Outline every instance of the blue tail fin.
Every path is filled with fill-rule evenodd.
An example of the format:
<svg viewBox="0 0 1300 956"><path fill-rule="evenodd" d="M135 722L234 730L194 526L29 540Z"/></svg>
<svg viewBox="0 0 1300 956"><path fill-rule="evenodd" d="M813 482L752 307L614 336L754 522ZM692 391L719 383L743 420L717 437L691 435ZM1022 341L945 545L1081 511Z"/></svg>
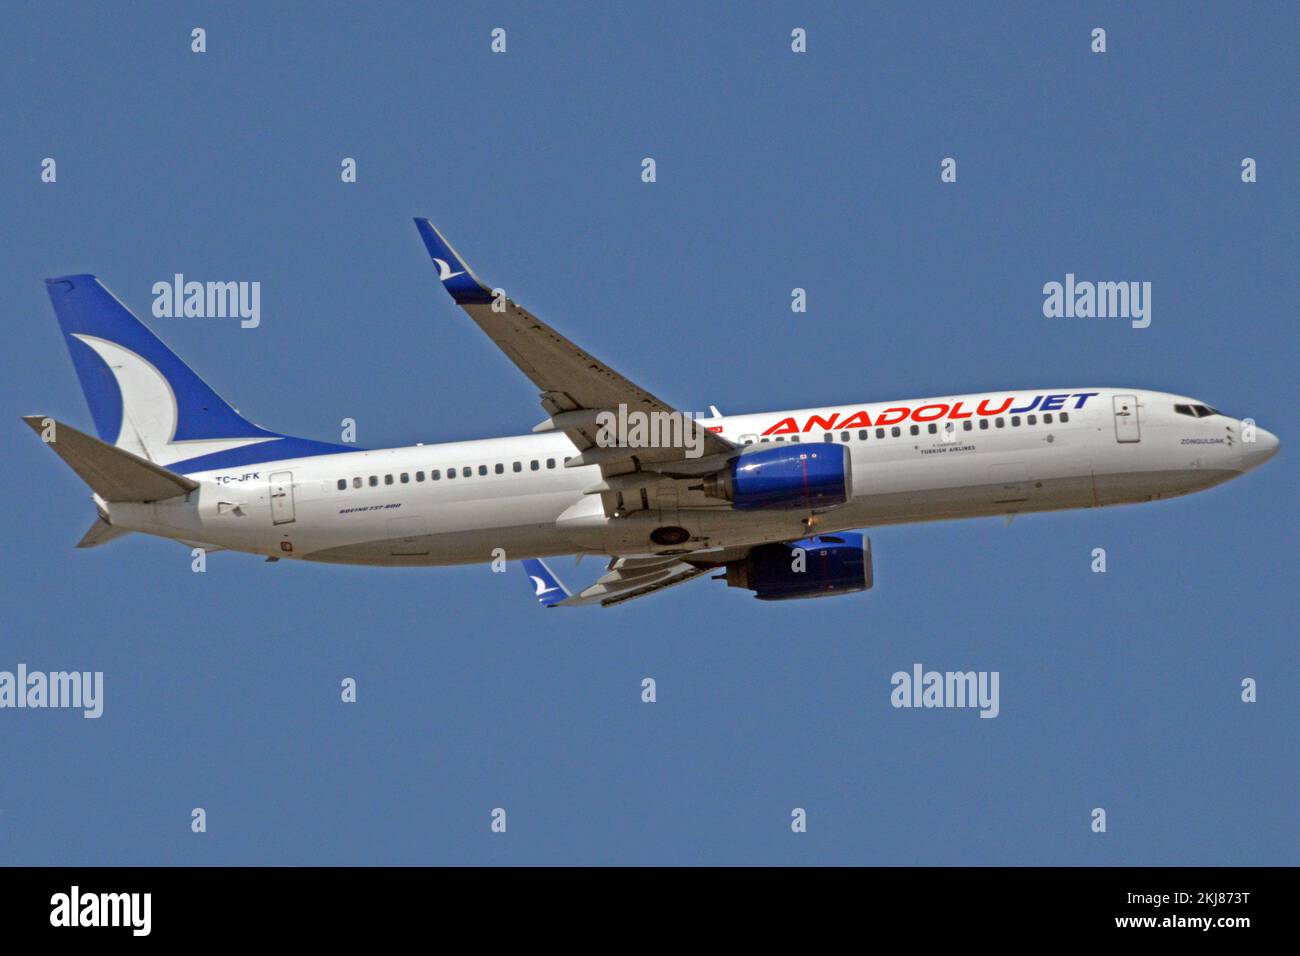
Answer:
<svg viewBox="0 0 1300 956"><path fill-rule="evenodd" d="M359 449L290 438L250 423L217 394L92 275L72 275L46 279L47 287L100 439L154 462L178 470L198 471L301 456Z"/></svg>

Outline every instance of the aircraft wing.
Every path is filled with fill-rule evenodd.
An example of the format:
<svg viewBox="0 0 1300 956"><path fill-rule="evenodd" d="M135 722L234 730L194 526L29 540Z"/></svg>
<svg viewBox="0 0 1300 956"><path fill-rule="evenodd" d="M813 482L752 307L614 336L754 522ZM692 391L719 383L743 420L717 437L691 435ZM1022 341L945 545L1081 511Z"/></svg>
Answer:
<svg viewBox="0 0 1300 956"><path fill-rule="evenodd" d="M525 571L535 585L537 598L544 607L574 607L596 605L608 607L651 594L710 572L711 567L699 567L686 563L680 557L647 556L634 558L612 558L603 576L577 594L572 594L541 559L527 559L523 562Z"/></svg>
<svg viewBox="0 0 1300 956"><path fill-rule="evenodd" d="M557 332L504 294L485 285L427 218L414 220L443 285L454 300L540 390L539 401L550 417L533 430L565 432L580 452L566 462L566 466L599 465L607 482L592 492L602 494L608 515L619 511L622 493L646 491L667 477L687 477L718 469L720 462L738 452L738 446L716 434L631 381ZM622 411L681 414L682 439L677 446L657 447L597 444L600 413L618 414ZM700 452L693 458L686 453L689 447Z"/></svg>

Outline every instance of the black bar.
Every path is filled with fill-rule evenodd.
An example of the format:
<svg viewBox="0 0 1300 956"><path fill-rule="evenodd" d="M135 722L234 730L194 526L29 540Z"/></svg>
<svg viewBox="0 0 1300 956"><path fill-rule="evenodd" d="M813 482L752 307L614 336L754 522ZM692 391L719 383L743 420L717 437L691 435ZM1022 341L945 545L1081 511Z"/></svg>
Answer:
<svg viewBox="0 0 1300 956"><path fill-rule="evenodd" d="M13 868L0 870L0 923L7 943L36 935L51 940L75 934L78 943L132 938L145 927L144 893L148 895L148 933L137 938L200 942L289 939L299 942L381 941L411 928L434 934L429 940L460 929L486 934L481 941L512 931L536 930L535 944L554 932L572 938L683 940L682 934L724 931L735 938L763 941L772 933L844 930L860 941L903 931L916 941L1065 938L1206 939L1229 942L1260 930L1277 934L1293 922L1294 868L1111 868L615 869L261 868ZM117 918L118 926L71 926L75 885L77 922Z"/></svg>

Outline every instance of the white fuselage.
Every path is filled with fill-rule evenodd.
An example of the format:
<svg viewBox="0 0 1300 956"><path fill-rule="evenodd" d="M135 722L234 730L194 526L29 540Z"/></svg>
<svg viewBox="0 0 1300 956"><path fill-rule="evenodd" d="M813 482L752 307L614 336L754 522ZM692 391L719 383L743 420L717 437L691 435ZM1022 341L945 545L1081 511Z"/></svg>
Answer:
<svg viewBox="0 0 1300 956"><path fill-rule="evenodd" d="M576 448L561 432L314 456L189 474L201 487L187 495L154 504L99 504L114 525L207 547L326 562L378 565L432 565L472 563L579 552L635 554L669 550L650 543L649 532L664 525L688 529L692 540L674 551L797 539L808 532L806 511L742 512L690 489L691 481L663 482L652 499L662 506L640 511L633 495L621 517L605 518L599 494L586 494L602 480L598 467L564 467ZM701 423L734 443L765 446L784 441L844 443L850 449L853 493L848 503L815 516L815 531L832 532L887 524L1101 506L1155 500L1208 488L1240 474L1270 454L1273 447L1255 451L1251 426L1218 413L1198 418L1174 410L1196 400L1138 389L1089 388L1003 392L704 419Z"/></svg>

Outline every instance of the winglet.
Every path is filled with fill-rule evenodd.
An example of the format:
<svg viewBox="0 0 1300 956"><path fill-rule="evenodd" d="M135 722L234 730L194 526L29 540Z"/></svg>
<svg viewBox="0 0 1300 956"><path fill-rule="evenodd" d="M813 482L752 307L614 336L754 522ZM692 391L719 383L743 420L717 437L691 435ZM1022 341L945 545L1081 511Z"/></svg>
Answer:
<svg viewBox="0 0 1300 956"><path fill-rule="evenodd" d="M492 291L481 283L470 268L427 218L415 218L414 221L431 258L438 270L438 277L455 302L460 305L493 303L494 299Z"/></svg>
<svg viewBox="0 0 1300 956"><path fill-rule="evenodd" d="M543 607L550 607L570 597L570 593L541 559L530 558L522 561L523 568L534 584L536 597Z"/></svg>

